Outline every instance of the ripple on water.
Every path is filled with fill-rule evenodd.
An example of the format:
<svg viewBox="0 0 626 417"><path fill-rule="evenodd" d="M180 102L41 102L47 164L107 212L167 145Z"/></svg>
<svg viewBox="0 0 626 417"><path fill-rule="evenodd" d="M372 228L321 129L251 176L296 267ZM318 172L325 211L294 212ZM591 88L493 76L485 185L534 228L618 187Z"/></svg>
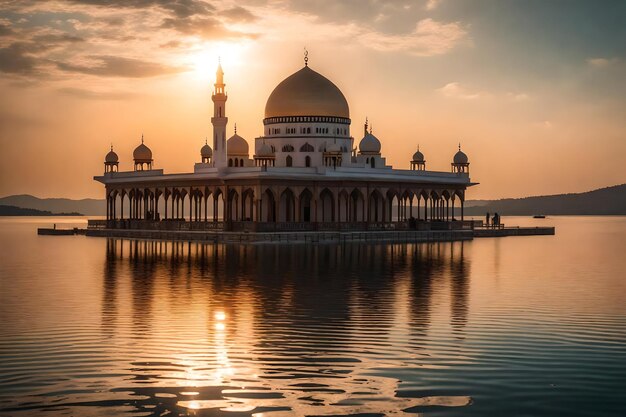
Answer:
<svg viewBox="0 0 626 417"><path fill-rule="evenodd" d="M243 246L89 239L78 237L64 241L68 258L53 259L55 273L47 271L45 264L24 266L18 258L9 267L14 272L40 270L40 276L25 275L9 281L0 273L3 286L0 337L0 415L30 415L41 410L60 415L149 415L266 416L397 415L409 414L458 415L618 415L626 406L620 391L626 372L626 312L621 304L611 304L611 290L594 283L592 289L604 304L594 307L569 286L557 286L573 277L562 277L558 268L549 265L556 249L546 244L544 267L529 276L519 239L477 242L406 245ZM497 255L509 244L517 257ZM33 236L33 245L55 244L60 240L38 240ZM604 259L591 258L587 269ZM29 297L20 304L15 297ZM559 297L551 296L560 287Z"/></svg>

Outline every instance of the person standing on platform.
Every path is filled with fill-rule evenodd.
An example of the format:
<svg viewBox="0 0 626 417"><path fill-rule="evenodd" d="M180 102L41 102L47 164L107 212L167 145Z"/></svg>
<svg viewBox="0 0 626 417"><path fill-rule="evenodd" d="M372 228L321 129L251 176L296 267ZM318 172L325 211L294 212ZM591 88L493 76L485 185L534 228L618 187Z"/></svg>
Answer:
<svg viewBox="0 0 626 417"><path fill-rule="evenodd" d="M485 224L486 222L485 226L488 227L489 225L490 213L488 212L486 213Z"/></svg>

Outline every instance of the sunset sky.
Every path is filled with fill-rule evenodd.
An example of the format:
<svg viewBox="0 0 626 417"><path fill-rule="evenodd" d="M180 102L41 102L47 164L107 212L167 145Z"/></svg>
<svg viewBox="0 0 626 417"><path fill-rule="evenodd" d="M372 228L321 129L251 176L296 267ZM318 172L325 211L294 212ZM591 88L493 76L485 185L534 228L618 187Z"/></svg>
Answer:
<svg viewBox="0 0 626 417"><path fill-rule="evenodd" d="M459 141L470 159L471 178L481 184L468 190L468 199L512 197L582 191L626 182L626 1L380 0L250 0L237 2L192 0L114 0L0 1L0 196L27 193L42 197L104 198L103 187L91 178L103 172L103 160L111 143L120 157L120 170L132 169L132 150L139 144L142 133L153 152L156 166L167 173L192 171L206 136L211 137L211 91L219 55L225 72L230 137L234 123L253 151L253 138L262 134L262 121L266 98L280 81L303 66L303 47L309 50L309 66L335 82L349 102L355 147L362 136L364 118L368 117L390 165L406 169L418 143L426 158L428 169L448 171Z"/></svg>

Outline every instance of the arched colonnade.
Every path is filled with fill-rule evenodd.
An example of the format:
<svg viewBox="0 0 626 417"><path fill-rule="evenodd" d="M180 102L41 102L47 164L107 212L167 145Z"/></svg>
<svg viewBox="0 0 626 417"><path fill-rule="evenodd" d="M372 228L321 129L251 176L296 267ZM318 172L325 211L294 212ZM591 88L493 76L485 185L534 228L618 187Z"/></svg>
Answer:
<svg viewBox="0 0 626 417"><path fill-rule="evenodd" d="M463 220L464 189L426 189L410 187L349 186L247 185L222 185L218 186L157 187L135 188L107 188L107 220L182 220L196 222L241 221L290 223L288 222L348 222L387 223L414 219L424 221L453 221L455 207L461 209L461 220Z"/></svg>

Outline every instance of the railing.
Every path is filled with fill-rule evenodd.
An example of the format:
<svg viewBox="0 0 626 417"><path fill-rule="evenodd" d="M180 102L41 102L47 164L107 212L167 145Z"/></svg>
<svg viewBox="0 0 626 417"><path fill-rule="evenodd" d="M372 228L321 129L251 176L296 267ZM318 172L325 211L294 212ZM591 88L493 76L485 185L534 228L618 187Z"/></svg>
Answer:
<svg viewBox="0 0 626 417"><path fill-rule="evenodd" d="M223 221L213 222L206 222L202 221L194 222L190 222L183 220L163 220L159 221L151 220L137 220L133 219L117 220L90 220L88 222L88 229L116 229L139 230L153 230L176 231L202 231L223 230L225 225Z"/></svg>
<svg viewBox="0 0 626 417"><path fill-rule="evenodd" d="M100 220L88 219L88 228L91 229L103 229L107 228L107 220Z"/></svg>
<svg viewBox="0 0 626 417"><path fill-rule="evenodd" d="M127 219L123 220L88 220L88 229L108 229L182 231L212 231L225 230L239 232L263 232L306 231L399 231L417 230L421 231L470 230L474 228L474 223L470 221L454 221L450 222L440 221L419 221L381 222L268 222L234 221L229 222L219 221L215 222L194 221L190 222L182 219L154 220L144 220ZM504 229L504 224L499 226Z"/></svg>

